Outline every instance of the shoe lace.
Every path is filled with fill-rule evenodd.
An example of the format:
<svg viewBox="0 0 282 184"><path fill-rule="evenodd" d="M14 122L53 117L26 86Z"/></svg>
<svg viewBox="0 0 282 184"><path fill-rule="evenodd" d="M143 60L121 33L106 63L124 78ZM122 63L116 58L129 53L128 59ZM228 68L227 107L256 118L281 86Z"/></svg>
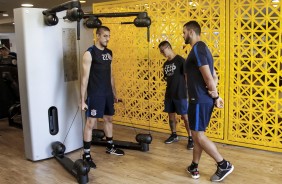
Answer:
<svg viewBox="0 0 282 184"><path fill-rule="evenodd" d="M217 169L215 174L220 177L223 170L218 166L217 165Z"/></svg>
<svg viewBox="0 0 282 184"><path fill-rule="evenodd" d="M192 170L190 165L188 169L188 170L192 172L193 173L197 174L198 172L198 168L196 167L195 166Z"/></svg>
<svg viewBox="0 0 282 184"><path fill-rule="evenodd" d="M169 138L172 139L176 139L177 137L177 135L175 135L171 134Z"/></svg>
<svg viewBox="0 0 282 184"><path fill-rule="evenodd" d="M115 153L117 149L116 149L114 145L113 144L109 150L109 152Z"/></svg>

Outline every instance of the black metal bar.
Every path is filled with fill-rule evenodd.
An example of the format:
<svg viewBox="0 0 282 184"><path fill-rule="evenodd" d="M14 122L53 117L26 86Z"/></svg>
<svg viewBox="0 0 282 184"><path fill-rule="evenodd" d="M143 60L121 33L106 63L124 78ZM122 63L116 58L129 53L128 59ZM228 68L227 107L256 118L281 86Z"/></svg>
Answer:
<svg viewBox="0 0 282 184"><path fill-rule="evenodd" d="M59 163L71 174L76 178L79 184L84 184L88 183L89 179L88 178L88 174L90 170L90 167L81 159L79 159L74 162L69 158L64 155L65 149L65 147L61 142L57 141L58 142L54 142L51 144L53 151L52 153Z"/></svg>
<svg viewBox="0 0 282 184"><path fill-rule="evenodd" d="M121 22L121 24L134 24L134 22Z"/></svg>
<svg viewBox="0 0 282 184"><path fill-rule="evenodd" d="M127 149L138 150L142 150L141 148L141 144L131 142L123 141L114 140L113 143L115 146L115 147ZM92 139L92 142L90 142L94 145L107 146L107 141L105 140Z"/></svg>
<svg viewBox="0 0 282 184"><path fill-rule="evenodd" d="M62 156L56 156L55 154L55 157L60 164L71 174L75 177L77 177L77 173L73 171L74 162L70 159L68 157Z"/></svg>
<svg viewBox="0 0 282 184"><path fill-rule="evenodd" d="M59 5L50 9L44 10L43 13L45 15L54 13L69 9L76 7L77 8L81 8L81 5L79 1L77 0L71 0L73 1L69 1Z"/></svg>
<svg viewBox="0 0 282 184"><path fill-rule="evenodd" d="M137 16L142 13L146 14L147 16L147 12L123 12L119 13L104 13L96 14L88 13L84 13L84 17L82 18L89 18L90 16L101 17L124 17Z"/></svg>

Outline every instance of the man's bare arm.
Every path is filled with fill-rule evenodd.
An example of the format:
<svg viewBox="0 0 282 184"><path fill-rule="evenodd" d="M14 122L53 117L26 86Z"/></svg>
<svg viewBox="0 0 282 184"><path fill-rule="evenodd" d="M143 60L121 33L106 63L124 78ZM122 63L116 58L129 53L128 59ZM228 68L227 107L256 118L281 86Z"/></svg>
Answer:
<svg viewBox="0 0 282 184"><path fill-rule="evenodd" d="M220 98L218 92L217 93L216 83L217 79L215 82L214 76L211 75L210 69L208 65L204 65L199 68L208 89L209 94L214 100L215 98L214 104L215 102L215 106L219 108L223 108L224 102L222 98Z"/></svg>
<svg viewBox="0 0 282 184"><path fill-rule="evenodd" d="M211 97L214 98L218 96L218 94L216 86L216 82L210 71L209 65L204 65L199 68L199 69L203 77L205 82L208 89L208 91L212 91Z"/></svg>
<svg viewBox="0 0 282 184"><path fill-rule="evenodd" d="M114 97L115 102L117 102L118 98L117 100L116 92L115 83L113 72L112 69L112 65L111 68L111 80L112 90Z"/></svg>
<svg viewBox="0 0 282 184"><path fill-rule="evenodd" d="M213 77L216 87L218 84L218 76L215 70L215 67L213 70Z"/></svg>
<svg viewBox="0 0 282 184"><path fill-rule="evenodd" d="M85 110L85 108L88 108L84 102L85 98L85 96L88 84L89 77L91 64L92 60L92 57L89 51L87 51L83 56L82 66L81 87L81 106L82 110Z"/></svg>

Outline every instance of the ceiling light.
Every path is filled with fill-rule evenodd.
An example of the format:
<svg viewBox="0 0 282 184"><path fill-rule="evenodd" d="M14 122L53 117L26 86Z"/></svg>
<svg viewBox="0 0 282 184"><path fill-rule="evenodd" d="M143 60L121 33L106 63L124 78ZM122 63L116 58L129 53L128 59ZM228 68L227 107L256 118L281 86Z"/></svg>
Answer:
<svg viewBox="0 0 282 184"><path fill-rule="evenodd" d="M3 17L7 17L10 16L6 13L3 13L2 15Z"/></svg>
<svg viewBox="0 0 282 184"><path fill-rule="evenodd" d="M86 1L84 0L80 0L80 3L86 3Z"/></svg>
<svg viewBox="0 0 282 184"><path fill-rule="evenodd" d="M33 7L35 5L31 4L21 4L22 7Z"/></svg>

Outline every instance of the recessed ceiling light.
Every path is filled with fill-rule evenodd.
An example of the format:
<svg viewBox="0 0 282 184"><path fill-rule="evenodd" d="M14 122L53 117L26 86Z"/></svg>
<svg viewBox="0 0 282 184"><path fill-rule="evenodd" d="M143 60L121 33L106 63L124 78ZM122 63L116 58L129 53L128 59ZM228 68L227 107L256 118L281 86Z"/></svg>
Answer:
<svg viewBox="0 0 282 184"><path fill-rule="evenodd" d="M22 7L33 7L35 5L31 4L21 4Z"/></svg>
<svg viewBox="0 0 282 184"><path fill-rule="evenodd" d="M80 3L86 3L86 1L84 0L80 0Z"/></svg>
<svg viewBox="0 0 282 184"><path fill-rule="evenodd" d="M3 17L7 17L10 16L6 13L3 13L2 15Z"/></svg>

